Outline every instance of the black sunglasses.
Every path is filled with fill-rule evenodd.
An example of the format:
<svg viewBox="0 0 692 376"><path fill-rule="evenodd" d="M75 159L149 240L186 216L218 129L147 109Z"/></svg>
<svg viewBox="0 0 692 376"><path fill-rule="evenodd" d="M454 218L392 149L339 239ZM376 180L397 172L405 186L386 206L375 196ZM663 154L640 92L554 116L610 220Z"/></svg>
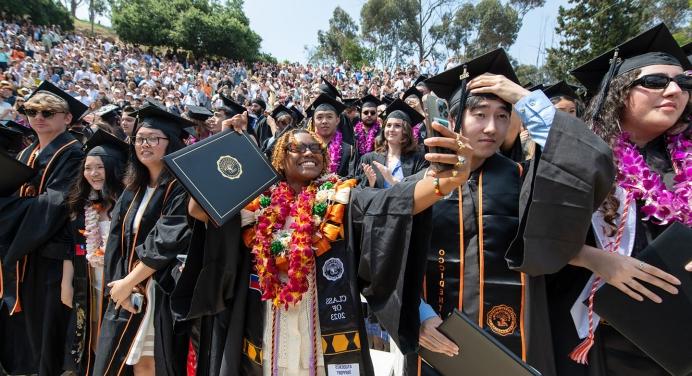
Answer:
<svg viewBox="0 0 692 376"><path fill-rule="evenodd" d="M52 118L55 114L60 113L64 113L64 111L60 111L42 110L39 111L34 109L25 109L24 112L26 116L31 117L36 117L36 115L40 113L42 117L48 119L48 118Z"/></svg>
<svg viewBox="0 0 692 376"><path fill-rule="evenodd" d="M376 115L376 111L363 111L361 112L365 115Z"/></svg>
<svg viewBox="0 0 692 376"><path fill-rule="evenodd" d="M317 143L308 144L300 143L290 143L287 148L290 152L297 153L305 153L308 149L313 153L317 154L322 152L322 146Z"/></svg>
<svg viewBox="0 0 692 376"><path fill-rule="evenodd" d="M688 91L692 91L692 77L685 74L680 74L672 78L662 74L649 74L641 77L633 81L630 85L630 87L636 86L638 85L650 89L664 89L673 81L683 90Z"/></svg>

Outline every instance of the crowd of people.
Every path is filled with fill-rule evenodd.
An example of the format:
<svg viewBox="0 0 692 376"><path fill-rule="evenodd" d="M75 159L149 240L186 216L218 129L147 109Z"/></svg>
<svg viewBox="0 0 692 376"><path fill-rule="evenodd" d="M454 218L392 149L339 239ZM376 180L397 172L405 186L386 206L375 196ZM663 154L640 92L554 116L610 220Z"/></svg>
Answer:
<svg viewBox="0 0 692 376"><path fill-rule="evenodd" d="M636 258L674 223L692 228L692 64L690 47L679 47L663 23L571 71L581 88L564 83L521 85L505 51L500 49L444 67L428 61L388 71L369 67L205 60L177 51L159 52L106 39L62 32L59 28L4 21L0 23L0 162L9 169L1 179L3 190L28 166L35 172L0 199L0 375L372 375L383 366L375 351L388 350L387 375L440 375L419 353L420 348L453 357L465 351L437 329L455 311L462 312L497 342L543 375L668 375L669 370L593 312L594 292L606 282L636 301L663 302L680 289L681 279ZM164 156L229 131L246 134L281 178L229 221L217 225L164 164Z"/></svg>

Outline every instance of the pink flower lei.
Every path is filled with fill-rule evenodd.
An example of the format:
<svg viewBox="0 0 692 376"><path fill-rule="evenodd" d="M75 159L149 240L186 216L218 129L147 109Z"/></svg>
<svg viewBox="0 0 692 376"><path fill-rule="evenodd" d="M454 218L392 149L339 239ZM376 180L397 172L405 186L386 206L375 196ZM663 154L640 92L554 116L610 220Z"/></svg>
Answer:
<svg viewBox="0 0 692 376"><path fill-rule="evenodd" d="M423 126L423 123L419 123L419 124L415 126L412 128L413 134L413 138L416 144L419 140L421 127Z"/></svg>
<svg viewBox="0 0 692 376"><path fill-rule="evenodd" d="M623 132L616 141L613 149L618 169L617 181L620 187L631 194L635 199L643 202L642 211L645 215L644 220L651 220L654 224L664 225L674 222L679 222L692 227L692 217L690 210L692 203L692 143L684 133L666 137L666 142L673 166L676 173L672 189L668 190L661 179L660 175L650 169L636 147L629 139L629 135Z"/></svg>
<svg viewBox="0 0 692 376"><path fill-rule="evenodd" d="M333 138L328 147L330 161L329 166L329 171L332 173L337 173L340 165L342 152L342 143L343 137L341 131L337 130Z"/></svg>
<svg viewBox="0 0 692 376"><path fill-rule="evenodd" d="M379 120L378 120L371 126L366 139L365 133L364 124L361 119L354 127L354 132L357 138L358 149L361 156L373 150L375 145L375 139L381 127Z"/></svg>

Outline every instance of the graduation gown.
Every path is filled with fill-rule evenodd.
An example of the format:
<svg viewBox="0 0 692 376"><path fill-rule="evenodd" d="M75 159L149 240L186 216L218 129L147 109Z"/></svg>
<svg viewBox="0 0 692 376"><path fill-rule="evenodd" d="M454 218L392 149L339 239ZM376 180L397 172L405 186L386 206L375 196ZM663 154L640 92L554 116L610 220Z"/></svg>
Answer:
<svg viewBox="0 0 692 376"><path fill-rule="evenodd" d="M188 225L191 221L187 214L187 193L177 180L165 179L156 188L145 210L137 232L133 227L134 218L145 191L143 187L135 191L125 190L118 200L112 212L111 228L105 252L105 285L112 281L122 279L140 262L157 271L150 278L154 284L155 303L154 312L156 375L184 375L189 337L175 334L169 297L174 285L172 272L177 267L176 255L187 253L192 233ZM115 305L110 299L105 310L98 342L93 375L114 375L129 374L130 368L125 363L149 302L146 297L141 313L133 314L123 309L115 309ZM141 291L146 291L147 279L139 285Z"/></svg>
<svg viewBox="0 0 692 376"><path fill-rule="evenodd" d="M415 174L429 166L429 162L424 158L424 154L419 152L414 152L401 155L400 158L401 166L404 178ZM356 171L355 176L358 180L360 185L363 187L368 187L368 180L363 171L362 164L372 165L372 162L376 161L386 166L386 154L374 152L370 152L361 157L360 161L356 166ZM379 170L373 166L376 174L376 182L374 188L385 188L385 182L384 178Z"/></svg>
<svg viewBox="0 0 692 376"><path fill-rule="evenodd" d="M72 243L65 198L77 174L84 155L79 142L67 131L58 136L36 156L34 152L39 146L36 141L19 154L17 159L37 170L37 175L13 196L0 198L0 267L2 299L0 318L0 364L7 372L23 374L59 375L63 368L66 329L70 308L62 304L60 294L63 260L71 259L73 254Z"/></svg>
<svg viewBox="0 0 692 376"><path fill-rule="evenodd" d="M371 309L403 351L408 353L417 349L419 327L418 306L425 254L419 251L429 240L429 213L425 212L412 217L413 190L420 175L406 180L387 190L362 189L354 188L351 192L350 204L344 218L345 239L331 243L332 249L322 256L341 258L349 280L340 279L352 308L356 305L359 291L368 301ZM263 306L258 292L251 282L252 264L250 251L242 245L240 219L236 217L220 228L207 227L205 238L205 247L190 253L185 267L172 296L174 312L179 319L203 318L202 337L200 341L200 368L212 375L261 375L262 356L270 356L270 350L261 351L262 343L248 341L248 337L262 332ZM353 347L351 354L337 354L333 345L336 336L333 332L338 324L324 317L325 311L320 307L320 326L322 330L325 358L325 363L346 359L348 363L359 362L362 375L373 375L367 347L358 345L367 343L361 310L354 308L346 324L354 328L348 346ZM329 305L321 288L335 288L320 278L317 283L321 306ZM317 268L318 279L323 269ZM204 330L205 321L210 329Z"/></svg>
<svg viewBox="0 0 692 376"><path fill-rule="evenodd" d="M260 146L264 145L265 141L273 136L273 132L272 132L271 128L267 122L267 117L262 117L258 122L257 126L255 128L255 132L257 141Z"/></svg>
<svg viewBox="0 0 692 376"><path fill-rule="evenodd" d="M342 132L343 138L343 142L344 142L350 145L355 146L355 141L354 126L360 119L357 117L351 120L343 113L339 115L340 121L337 129Z"/></svg>
<svg viewBox="0 0 692 376"><path fill-rule="evenodd" d="M356 169L359 164L360 156L356 148L350 144L342 141L341 156L337 170L333 172L343 178L347 178L355 176Z"/></svg>
<svg viewBox="0 0 692 376"><path fill-rule="evenodd" d="M544 375L556 375L550 328L544 323L548 321L548 302L544 275L557 271L557 261L548 257L540 258L535 254L544 249L571 258L584 243L592 214L609 191L614 177L612 169L612 157L607 145L590 131L577 119L557 112L543 154L525 164L523 181L515 164L500 155L489 158L461 189L462 201L457 193L433 206L433 218L439 220L436 229L462 228L458 231L438 233L431 244L426 282L442 280L445 287L428 289L434 308L443 315L459 307L486 330ZM436 374L422 366L424 374ZM409 358L407 362L410 375L412 363ZM480 183L481 174L486 175L484 183ZM463 249L463 265L459 262L461 255ZM485 183L485 193L479 193Z"/></svg>
<svg viewBox="0 0 692 376"><path fill-rule="evenodd" d="M569 311L592 274L589 270L568 265L558 273L550 277L548 294L551 313L551 323L553 330L555 351L559 374L570 376L641 375L668 375L667 372L611 326L604 322L600 323L595 332L595 343L589 353L589 366L581 365L569 359L568 354L581 342ZM664 183L670 187L675 175L665 144L663 135L639 150L652 170L660 174ZM637 213L630 213L637 216L634 243L631 257L635 257L666 229L669 225L656 225L649 221L642 221L641 202L636 202ZM596 246L596 242L591 231L587 244ZM665 294L661 298L666 299Z"/></svg>

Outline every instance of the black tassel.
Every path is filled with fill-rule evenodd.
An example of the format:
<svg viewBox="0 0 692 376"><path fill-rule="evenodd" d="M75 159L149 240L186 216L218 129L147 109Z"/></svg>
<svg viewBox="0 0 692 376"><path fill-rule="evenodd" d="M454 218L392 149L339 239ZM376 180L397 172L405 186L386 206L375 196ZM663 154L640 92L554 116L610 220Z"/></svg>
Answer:
<svg viewBox="0 0 692 376"><path fill-rule="evenodd" d="M619 49L615 48L613 56L610 62L610 66L608 71L605 77L605 81L600 91L597 104L596 109L592 117L592 122L599 118L602 109L609 90L610 83L614 76L616 68L622 60L618 57L619 53Z"/></svg>

